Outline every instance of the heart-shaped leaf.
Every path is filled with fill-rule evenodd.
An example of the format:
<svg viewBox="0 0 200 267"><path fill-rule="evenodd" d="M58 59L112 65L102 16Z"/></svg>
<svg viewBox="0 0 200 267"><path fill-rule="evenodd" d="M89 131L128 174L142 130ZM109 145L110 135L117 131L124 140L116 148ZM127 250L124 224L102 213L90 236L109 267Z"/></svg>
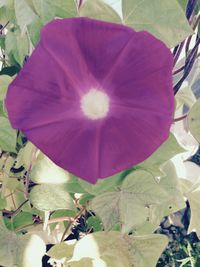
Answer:
<svg viewBox="0 0 200 267"><path fill-rule="evenodd" d="M42 258L45 253L46 249L45 243L36 235L29 235L29 234L22 236L18 236L13 232L8 230L5 226L2 218L1 216L0 223L0 248L1 246L0 253L0 264L6 267L13 266L18 265L16 266L29 267L42 267Z"/></svg>
<svg viewBox="0 0 200 267"><path fill-rule="evenodd" d="M73 202L73 200L69 194L65 184L60 184L56 185L52 184L42 184L34 187L31 191L30 196L30 200L34 207L42 211L51 211L63 209L75 210L75 206Z"/></svg>
<svg viewBox="0 0 200 267"><path fill-rule="evenodd" d="M185 16L184 12L179 4L176 0L139 0L122 0L123 22L127 25L133 27L136 31L140 31L144 30L148 31L161 40L169 47L171 48L175 46L185 39L185 38L193 33L193 31L189 25Z"/></svg>
<svg viewBox="0 0 200 267"><path fill-rule="evenodd" d="M120 222L122 225L122 232L125 233L130 231L149 220L149 209L151 205L159 205L163 200L163 199L167 200L168 198L167 194L163 188L159 185L151 174L147 172L142 170L138 170L128 175L122 184L121 188L116 190L104 193L97 196L92 200L91 205L91 209L95 211L99 215L103 222L105 229L111 229L116 224Z"/></svg>

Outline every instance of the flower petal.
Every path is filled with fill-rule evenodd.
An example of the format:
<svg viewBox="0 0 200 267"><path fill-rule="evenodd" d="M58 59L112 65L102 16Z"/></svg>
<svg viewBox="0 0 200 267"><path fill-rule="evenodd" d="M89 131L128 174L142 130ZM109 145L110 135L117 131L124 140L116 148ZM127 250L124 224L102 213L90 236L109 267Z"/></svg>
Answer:
<svg viewBox="0 0 200 267"><path fill-rule="evenodd" d="M105 178L141 162L153 153L168 137L173 114L174 104L172 85L172 57L170 52L164 44L146 32L136 32L126 26L83 18L73 18L55 20L49 23L42 29L40 42L30 58L15 80L10 85L6 98L6 105L9 117L13 127L22 130L27 137L31 141L59 166L86 180L94 183L99 178ZM94 92L101 91L106 96L101 99L107 99L108 110L105 115L88 117L81 108L81 99L93 88L92 100L83 102L92 104L92 112L101 111L100 103L97 96L98 106L95 110Z"/></svg>

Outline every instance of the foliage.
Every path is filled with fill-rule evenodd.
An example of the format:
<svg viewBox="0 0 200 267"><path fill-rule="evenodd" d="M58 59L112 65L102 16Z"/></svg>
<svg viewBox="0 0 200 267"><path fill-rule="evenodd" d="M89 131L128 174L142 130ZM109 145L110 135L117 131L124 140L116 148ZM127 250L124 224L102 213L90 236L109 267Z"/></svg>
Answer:
<svg viewBox="0 0 200 267"><path fill-rule="evenodd" d="M168 242L164 232L160 234L155 233L164 218L176 212L185 208L185 198L190 204L191 216L188 233L195 229L200 236L200 220L198 212L200 208L200 180L190 181L178 176L171 158L187 151L179 143L176 134L171 134L166 142L160 146L158 150L142 163L138 165L92 185L71 174L57 166L41 152L19 132L11 128L4 105L5 96L9 85L28 59L38 42L42 26L57 17L62 18L81 16L86 16L115 23L122 23L135 29L149 31L171 48L177 47L173 50L175 63L174 72L174 80L178 76L178 87L175 81L176 103L175 116L186 107L190 110L189 115L186 114L189 130L196 140L200 142L199 105L191 85L184 86L183 82L189 75L197 56L199 41L198 37L194 47L190 47L190 36L194 30L187 20L183 11L187 11L187 17L193 25L198 22L198 7L193 9L197 14L192 17L191 9L193 1L179 0L124 0L120 1L122 12L115 10L108 0L87 0L83 1L65 0L52 1L48 0L0 0L0 34L0 60L2 65L0 75L0 210L2 214L0 221L0 265L5 266L42 267L42 259L46 250L46 244L52 243L52 247L47 252L51 263L68 267L90 266L129 267L133 266L142 267L154 267ZM187 241L180 245L183 257L177 258L182 267L196 259L193 252L200 250L191 246ZM178 61L182 48L181 43L187 38L185 65L179 66ZM172 250L168 247L164 255L170 254ZM72 243L65 239L81 239Z"/></svg>
<svg viewBox="0 0 200 267"><path fill-rule="evenodd" d="M188 123L189 129L192 134L196 139L199 143L200 141L200 134L199 130L200 126L199 114L200 108L200 102L199 100L192 106L192 110L191 108L188 118Z"/></svg>
<svg viewBox="0 0 200 267"><path fill-rule="evenodd" d="M42 257L45 252L46 248L45 249L45 244L42 239L35 235L27 235L23 236L23 235L18 236L13 232L8 230L5 226L3 220L2 216L1 218L0 225L0 243L1 247L0 256L0 264L4 266L15 266L13 265L22 266L41 266L40 262ZM35 248L36 247L39 249L35 250Z"/></svg>
<svg viewBox="0 0 200 267"><path fill-rule="evenodd" d="M167 1L167 0L162 1L158 1L154 0L150 2L151 1L133 0L135 1L124 0L122 3L123 19L124 23L132 27L137 30L146 30L150 32L160 39L164 41L169 47L174 47L192 33L192 31L187 22L183 12L178 4L176 0ZM178 24L175 22L178 20Z"/></svg>

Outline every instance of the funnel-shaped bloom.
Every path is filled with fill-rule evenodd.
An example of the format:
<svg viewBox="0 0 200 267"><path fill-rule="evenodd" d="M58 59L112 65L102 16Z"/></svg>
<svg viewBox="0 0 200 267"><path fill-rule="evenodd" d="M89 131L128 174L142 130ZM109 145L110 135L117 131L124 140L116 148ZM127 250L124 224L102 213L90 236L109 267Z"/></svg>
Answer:
<svg viewBox="0 0 200 267"><path fill-rule="evenodd" d="M27 137L31 141L59 166L88 181L94 182L99 178L107 177L141 162L153 153L168 137L174 107L172 85L172 57L170 52L163 43L146 32L136 32L126 26L98 21L85 18L55 20L44 27L41 32L41 41L26 64L9 88L6 100L6 105L11 123L13 127L21 130Z"/></svg>

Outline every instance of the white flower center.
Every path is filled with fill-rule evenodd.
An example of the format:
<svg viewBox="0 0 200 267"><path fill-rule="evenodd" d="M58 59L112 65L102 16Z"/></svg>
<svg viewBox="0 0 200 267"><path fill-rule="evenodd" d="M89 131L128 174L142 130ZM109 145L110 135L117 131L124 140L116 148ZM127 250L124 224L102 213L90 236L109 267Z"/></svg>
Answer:
<svg viewBox="0 0 200 267"><path fill-rule="evenodd" d="M107 94L99 90L96 89L92 89L82 97L81 102L81 108L84 114L89 118L93 120L98 119L105 117L109 110L109 98Z"/></svg>

